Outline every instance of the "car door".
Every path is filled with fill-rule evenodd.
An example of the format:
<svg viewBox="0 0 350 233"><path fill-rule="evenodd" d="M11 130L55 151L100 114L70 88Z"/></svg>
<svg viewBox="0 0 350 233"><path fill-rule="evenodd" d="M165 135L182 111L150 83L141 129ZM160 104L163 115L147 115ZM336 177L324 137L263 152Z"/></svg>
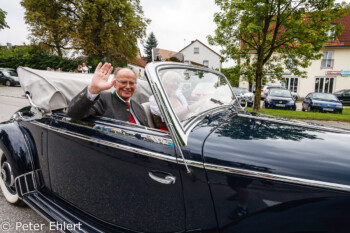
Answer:
<svg viewBox="0 0 350 233"><path fill-rule="evenodd" d="M1 70L0 72L0 83L4 83L4 76Z"/></svg>
<svg viewBox="0 0 350 233"><path fill-rule="evenodd" d="M310 99L311 94L310 96L310 94L306 96L302 104L304 106L301 106L305 109L307 109L309 105Z"/></svg>
<svg viewBox="0 0 350 233"><path fill-rule="evenodd" d="M155 232L176 232L184 230L185 218L181 181L174 146L169 134L124 122L105 118L92 118L85 121L74 121L61 115L49 124L48 141L48 158L51 186L51 191L58 197L87 214L94 217L97 221L106 222L111 225L134 231Z"/></svg>
<svg viewBox="0 0 350 233"><path fill-rule="evenodd" d="M343 96L342 95L343 103L349 105L350 103L350 90L347 91L346 91L342 94Z"/></svg>

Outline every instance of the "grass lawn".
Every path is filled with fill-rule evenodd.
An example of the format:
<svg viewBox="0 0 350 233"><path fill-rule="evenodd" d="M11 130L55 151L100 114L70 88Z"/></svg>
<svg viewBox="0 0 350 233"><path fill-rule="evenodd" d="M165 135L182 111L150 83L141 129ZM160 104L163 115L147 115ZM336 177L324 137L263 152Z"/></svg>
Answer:
<svg viewBox="0 0 350 233"><path fill-rule="evenodd" d="M265 109L263 109L257 113L259 113L276 116L298 119L307 119L324 120L343 121L350 122L350 108L344 108L342 114L329 113L311 112L294 111L288 110ZM245 108L246 111L252 111L252 108Z"/></svg>
<svg viewBox="0 0 350 233"><path fill-rule="evenodd" d="M0 87L4 87L5 86L0 84Z"/></svg>

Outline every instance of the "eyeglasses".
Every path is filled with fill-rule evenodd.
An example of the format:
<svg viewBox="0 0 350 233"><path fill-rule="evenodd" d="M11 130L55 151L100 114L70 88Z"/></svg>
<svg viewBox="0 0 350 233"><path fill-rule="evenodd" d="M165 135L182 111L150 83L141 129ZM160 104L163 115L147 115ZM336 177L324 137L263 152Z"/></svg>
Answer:
<svg viewBox="0 0 350 233"><path fill-rule="evenodd" d="M116 80L117 82L123 85L125 85L129 84L129 86L133 86L137 85L137 83L132 81L120 80Z"/></svg>

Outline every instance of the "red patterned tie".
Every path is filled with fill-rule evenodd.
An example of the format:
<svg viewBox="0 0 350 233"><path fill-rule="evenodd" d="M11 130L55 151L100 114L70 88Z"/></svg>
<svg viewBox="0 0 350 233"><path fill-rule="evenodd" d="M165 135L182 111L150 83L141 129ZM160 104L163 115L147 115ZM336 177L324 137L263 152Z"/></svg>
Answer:
<svg viewBox="0 0 350 233"><path fill-rule="evenodd" d="M131 113L131 108L130 111L130 122L136 124L136 122L133 115ZM125 103L127 104L125 105L130 106L130 103L128 102Z"/></svg>

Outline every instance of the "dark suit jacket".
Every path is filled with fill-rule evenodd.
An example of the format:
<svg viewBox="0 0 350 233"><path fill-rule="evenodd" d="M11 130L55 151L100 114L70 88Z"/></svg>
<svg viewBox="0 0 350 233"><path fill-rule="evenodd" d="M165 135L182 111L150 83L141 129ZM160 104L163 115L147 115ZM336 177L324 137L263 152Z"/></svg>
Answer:
<svg viewBox="0 0 350 233"><path fill-rule="evenodd" d="M72 118L78 120L91 116L100 116L112 118L119 120L126 121L130 121L130 110L128 106L120 100L113 96L113 94L109 92L102 92L98 95L94 101L87 98L87 86L79 94L73 98L68 107L67 115ZM136 102L131 99L131 106L133 111L141 125L148 126L147 116L142 106Z"/></svg>

